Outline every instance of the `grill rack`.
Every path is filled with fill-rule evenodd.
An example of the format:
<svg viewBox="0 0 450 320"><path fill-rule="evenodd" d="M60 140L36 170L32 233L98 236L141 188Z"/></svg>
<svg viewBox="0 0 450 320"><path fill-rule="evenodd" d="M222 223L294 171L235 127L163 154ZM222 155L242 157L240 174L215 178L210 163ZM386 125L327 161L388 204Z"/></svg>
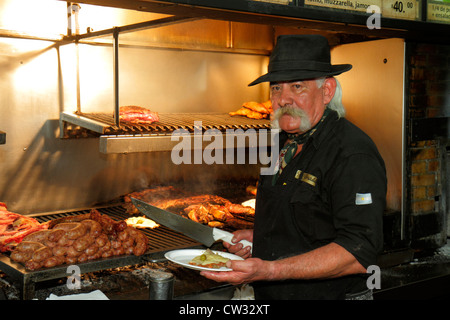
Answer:
<svg viewBox="0 0 450 320"><path fill-rule="evenodd" d="M229 136L244 138L244 142L249 145L244 133L248 130L254 130L254 133L267 132L271 129L270 119L251 119L241 116L232 116L221 113L159 113L160 121L149 124L140 124L120 123L116 125L112 114L101 113L61 112L60 117L60 138L99 137L99 151L106 154L113 153L129 153L163 151L171 151L178 142L172 139L172 134L178 129L184 129L192 136L199 132L205 132L210 129L218 130L221 134L225 133ZM271 141L264 135L257 143L261 146L270 145ZM225 142L223 148L227 147Z"/></svg>
<svg viewBox="0 0 450 320"><path fill-rule="evenodd" d="M149 248L145 254L140 256L126 255L100 259L77 264L80 269L81 274L115 268L128 266L148 262L159 262L165 260L164 256L165 252L176 249L191 248L203 248L201 244L182 234L161 225L157 228L153 229L139 229L149 238ZM44 281L62 278L72 275L72 272L67 272L68 265L63 265L52 268L43 269L32 271L26 270L24 266L11 260L7 254L0 254L0 270L12 278L14 282L18 284L21 299L25 300L34 299L35 284ZM42 223L62 217L79 215L89 213L91 208L77 210L29 215ZM95 207L99 212L108 216L117 221L130 217L121 205L117 204L103 207Z"/></svg>
<svg viewBox="0 0 450 320"><path fill-rule="evenodd" d="M221 131L229 129L253 129L257 130L262 129L271 129L270 120L266 119L251 119L241 116L231 116L227 114L219 113L159 113L160 121L149 124L137 124L121 123L118 127L114 122L113 114L105 113L85 113L77 112L73 113L67 112L63 112L60 116L60 121L71 123L98 133L103 135L158 134L171 134L174 130L181 129L185 129L190 132L194 132L194 122L201 121L203 130L214 129Z"/></svg>

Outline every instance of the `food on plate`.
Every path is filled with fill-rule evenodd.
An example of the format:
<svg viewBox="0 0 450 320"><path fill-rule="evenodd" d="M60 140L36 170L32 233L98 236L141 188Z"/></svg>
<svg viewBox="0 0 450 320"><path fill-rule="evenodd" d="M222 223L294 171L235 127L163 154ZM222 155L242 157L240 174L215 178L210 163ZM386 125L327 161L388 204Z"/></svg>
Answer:
<svg viewBox="0 0 450 320"><path fill-rule="evenodd" d="M8 252L13 250L22 240L26 236L34 232L46 229L49 227L45 224L40 224L36 219L8 211L6 204L0 202L0 252Z"/></svg>
<svg viewBox="0 0 450 320"><path fill-rule="evenodd" d="M231 260L229 259L224 257L219 254L215 253L209 249L208 248L205 252L200 255L193 258L189 263L189 264L202 267L209 268L213 268L218 269L225 266L227 261Z"/></svg>
<svg viewBox="0 0 450 320"><path fill-rule="evenodd" d="M159 116L157 112L154 112L142 107L136 106L123 106L119 108L119 117L120 121L125 122L140 124L148 124L159 121Z"/></svg>
<svg viewBox="0 0 450 320"><path fill-rule="evenodd" d="M54 267L63 264L71 264L80 263L101 258L129 254L140 256L148 250L148 239L142 232L122 221L116 221L105 215L100 214L96 209L92 209L89 214L81 215L76 219L58 219L56 224L49 224L52 228L31 233L24 237L12 252L10 258L14 261L24 264L27 270L33 270Z"/></svg>
<svg viewBox="0 0 450 320"><path fill-rule="evenodd" d="M125 221L127 224L128 225L137 228L150 228L152 229L160 226L159 225L154 221L143 216L141 217L131 217L125 220Z"/></svg>
<svg viewBox="0 0 450 320"><path fill-rule="evenodd" d="M230 117L231 116L237 116L235 115L244 116L253 119L264 119L269 117L269 116L273 111L271 103L271 101L270 100L263 103L255 102L254 101L248 102L243 103L243 104L239 110L233 112L229 112Z"/></svg>

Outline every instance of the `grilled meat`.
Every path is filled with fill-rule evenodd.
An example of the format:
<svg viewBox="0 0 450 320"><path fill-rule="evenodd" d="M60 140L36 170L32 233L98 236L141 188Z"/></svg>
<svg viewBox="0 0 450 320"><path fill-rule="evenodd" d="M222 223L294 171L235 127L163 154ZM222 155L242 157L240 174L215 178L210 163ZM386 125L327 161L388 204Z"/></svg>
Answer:
<svg viewBox="0 0 450 320"><path fill-rule="evenodd" d="M69 264L82 263L91 260L126 254L133 254L137 256L144 254L148 248L148 239L142 232L132 227L126 225L125 221L116 221L106 216L101 214L93 208L89 214L81 215L76 219L58 219L57 223L54 223L52 229L38 231L27 235L11 254L11 260L24 264L28 270L33 270L52 267L64 264Z"/></svg>
<svg viewBox="0 0 450 320"><path fill-rule="evenodd" d="M264 103L266 104L255 102L247 102L243 104L243 108L244 107L253 111L258 112L264 114L270 114L271 112L271 105L270 101L268 102Z"/></svg>
<svg viewBox="0 0 450 320"><path fill-rule="evenodd" d="M245 102L241 107L241 108L234 112L229 112L229 116L234 116L238 115L253 119L263 119L268 118L268 117L273 111L271 103L271 101L270 100L263 103L254 102L254 101L249 102Z"/></svg>
<svg viewBox="0 0 450 320"><path fill-rule="evenodd" d="M249 109L245 107L243 107L234 112L229 112L230 117L231 116L235 116L238 115L247 117L248 118L255 119L260 120L258 119L263 119L267 118L267 114L260 113Z"/></svg>
<svg viewBox="0 0 450 320"><path fill-rule="evenodd" d="M131 198L135 198L151 204L156 205L156 203L160 203L169 200L187 196L187 195L183 190L176 188L172 186L161 186L153 188L146 189L141 191L133 192L124 196L124 207L127 213L131 215L140 213L131 201Z"/></svg>
<svg viewBox="0 0 450 320"><path fill-rule="evenodd" d="M205 194L197 195L188 195L182 190L171 187L159 187L136 192L134 192L124 196L124 206L129 214L139 214L139 212L134 206L131 201L131 197L139 199L160 208L186 217L196 222L219 228L230 227L232 223L234 228L250 228L254 223L244 221L239 225L239 221L243 219L253 219L254 215L254 209L252 208L233 203L227 199L216 195Z"/></svg>
<svg viewBox="0 0 450 320"><path fill-rule="evenodd" d="M119 108L119 117L120 121L131 123L137 123L148 124L159 121L159 117L158 113L154 112L142 107L136 106L123 106Z"/></svg>
<svg viewBox="0 0 450 320"><path fill-rule="evenodd" d="M0 252L7 252L12 250L21 242L23 238L32 233L41 230L47 229L49 225L41 224L33 218L28 217L15 213L8 211L7 207L4 203L0 203Z"/></svg>
<svg viewBox="0 0 450 320"><path fill-rule="evenodd" d="M163 200L154 202L153 205L157 206L162 209L170 211L175 211L182 210L187 207L191 205L199 204L222 205L226 205L231 203L230 201L222 197L213 195L209 195L199 195L188 197L179 198L168 200Z"/></svg>

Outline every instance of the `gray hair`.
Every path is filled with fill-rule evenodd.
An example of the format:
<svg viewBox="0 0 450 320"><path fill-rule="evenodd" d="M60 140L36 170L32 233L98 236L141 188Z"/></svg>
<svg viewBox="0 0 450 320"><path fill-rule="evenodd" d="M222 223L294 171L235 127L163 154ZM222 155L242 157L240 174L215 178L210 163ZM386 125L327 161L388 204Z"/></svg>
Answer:
<svg viewBox="0 0 450 320"><path fill-rule="evenodd" d="M342 102L342 89L340 84L338 80L335 78L336 84L336 89L333 97L329 104L328 103L327 107L337 112L339 118L344 117L345 117L346 112ZM321 88L325 80L325 78L320 78L316 79L317 88Z"/></svg>

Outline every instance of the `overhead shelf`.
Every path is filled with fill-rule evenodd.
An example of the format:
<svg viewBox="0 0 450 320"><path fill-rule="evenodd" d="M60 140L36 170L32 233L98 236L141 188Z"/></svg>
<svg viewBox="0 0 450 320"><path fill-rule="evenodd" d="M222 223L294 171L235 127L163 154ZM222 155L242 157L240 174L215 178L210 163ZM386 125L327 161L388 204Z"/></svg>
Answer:
<svg viewBox="0 0 450 320"><path fill-rule="evenodd" d="M199 122L202 130L215 129L224 132L228 129L234 130L239 129L247 130L248 129L270 129L270 121L267 119L251 119L240 116L231 116L227 114L219 113L159 113L160 121L149 124L120 123L117 127L114 121L113 113L78 113L62 112L60 116L60 124L63 131L65 123L70 123L98 133L104 135L137 134L171 134L178 129L184 129L192 133Z"/></svg>
<svg viewBox="0 0 450 320"><path fill-rule="evenodd" d="M120 153L166 151L171 150L179 141L171 139L174 133L188 133L192 138L197 134L211 133L221 135L225 134L228 138L241 137L249 134L259 136L259 130L264 129L268 140L270 140L270 119L251 119L240 116L232 116L221 113L159 113L160 121L149 124L141 124L121 123L116 126L113 113L77 113L63 112L60 116L60 126L61 138L67 133L67 124L74 125L94 132L100 135L100 153ZM271 144L264 141L258 139L258 146ZM227 141L223 139L224 149Z"/></svg>

